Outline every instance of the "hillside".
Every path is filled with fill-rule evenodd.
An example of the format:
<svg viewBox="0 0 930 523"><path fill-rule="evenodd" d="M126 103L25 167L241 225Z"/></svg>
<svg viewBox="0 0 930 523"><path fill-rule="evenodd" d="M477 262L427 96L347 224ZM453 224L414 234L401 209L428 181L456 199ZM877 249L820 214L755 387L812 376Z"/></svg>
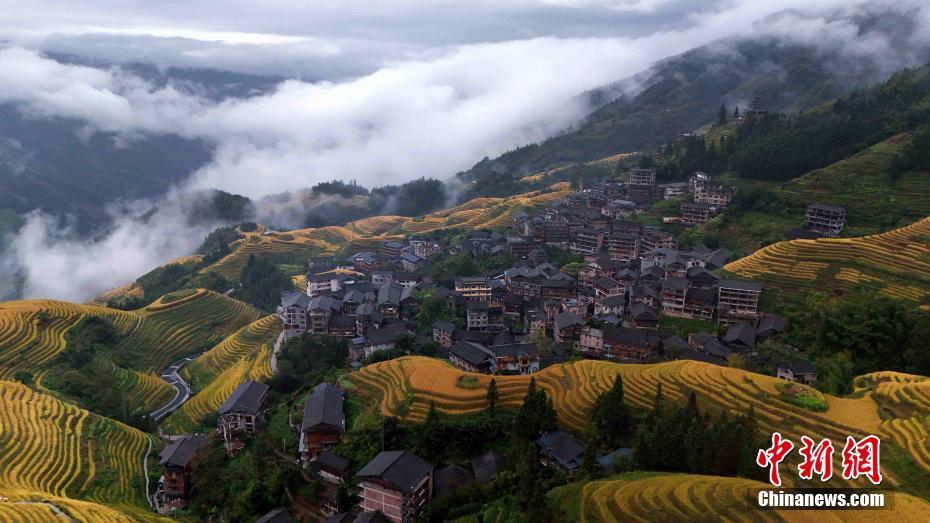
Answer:
<svg viewBox="0 0 930 523"><path fill-rule="evenodd" d="M793 180L774 193L783 202L804 205L811 202L827 203L844 206L847 210L847 225L845 233L852 236L857 236L878 233L890 227L899 226L930 216L930 173L917 171L895 173L893 167L895 158L911 140L911 133L902 133L872 146L846 159Z"/></svg>
<svg viewBox="0 0 930 523"><path fill-rule="evenodd" d="M266 380L272 376L270 361L274 340L281 328L281 321L276 315L269 315L249 324L225 339L183 369L182 376L191 383L192 388L195 392L194 396L164 421L165 427L172 433L186 433L203 424L206 419L218 409L237 385L249 379L258 380Z"/></svg>
<svg viewBox="0 0 930 523"><path fill-rule="evenodd" d="M704 411L746 413L752 405L763 432L779 431L794 439L811 434L829 438L841 449L847 434L878 434L896 445L882 448L889 482L905 490L926 494L920 484L930 471L930 439L926 417L930 410L926 397L912 394L910 390L924 390L925 381L908 382L906 392L893 396L902 405L885 419L879 416L879 407L887 402L882 381L872 381L871 386L881 387L872 394L870 387L854 397L844 398L823 394L803 386L791 393L782 388L784 382L773 377L692 361L679 361L647 365L625 365L593 360L584 360L548 367L534 375L538 384L553 400L561 425L582 435L587 430L594 398L609 388L618 373L623 377L626 403L638 408L649 409L654 403L657 384L662 383L664 397L674 402L684 402L692 391L697 395L698 403ZM367 366L351 376L361 393L379 402L381 413L412 421L423 421L432 402L439 411L451 414L477 413L486 408L486 389L491 376L466 373L438 360L419 357L406 357ZM526 391L530 376L495 376L501 405L519 406ZM826 412L815 412L792 403L801 394L812 396L826 403ZM480 385L460 382L464 376L474 377ZM842 479L834 478L834 483L843 483Z"/></svg>
<svg viewBox="0 0 930 523"><path fill-rule="evenodd" d="M30 381L34 379L40 390L63 390L60 378L49 384L48 369L56 363L56 358L66 347L66 334L84 318L98 317L110 320L119 339L102 354L97 354L97 364L92 367L96 379L104 380L113 386L127 403L128 414L136 411L149 412L169 401L176 391L158 376L170 362L199 350L204 350L216 344L257 318L258 311L242 302L208 291L202 290L166 303L165 297L144 308L130 312L90 305L82 305L50 300L21 301L0 303L0 379ZM66 365L59 370L66 372L72 368ZM115 413L105 413L126 420Z"/></svg>
<svg viewBox="0 0 930 523"><path fill-rule="evenodd" d="M174 360L211 347L239 329L258 318L259 312L254 308L242 302L211 291L201 289L192 292L186 296L169 302L164 296L152 304L136 311L142 319L138 329L121 343L119 351L125 361L140 370L159 372Z"/></svg>
<svg viewBox="0 0 930 523"><path fill-rule="evenodd" d="M740 192L748 195L748 204L731 209L706 227L707 231L717 236L723 244L735 252L748 254L766 245L784 239L787 229L804 227L805 205L814 202L841 205L847 209L847 224L842 236L859 236L879 233L907 225L930 214L930 172L909 170L898 173L892 168L896 157L911 141L912 133L900 133L867 148L847 158L784 183L740 179L731 175L722 176L721 180L737 187Z"/></svg>
<svg viewBox="0 0 930 523"><path fill-rule="evenodd" d="M155 519L148 509L144 494L143 458L149 450L151 440L144 433L117 422L96 415L17 383L0 380L0 495L15 500L35 500L50 501L76 516L87 516L90 521L109 521L116 516L114 510L131 513L133 519ZM38 513L49 513L40 506L16 506L11 509L6 503L0 503L0 515L7 513L26 518ZM73 501L81 499L92 503Z"/></svg>
<svg viewBox="0 0 930 523"><path fill-rule="evenodd" d="M305 258L316 255L333 254L341 250L357 251L373 247L380 241L399 238L407 234L420 234L455 227L475 229L500 227L509 223L510 213L517 209L530 209L542 207L568 194L570 188L566 182L552 185L548 190L531 192L503 198L476 198L457 206L418 217L388 216L378 216L354 221L342 226L331 226L280 232L260 230L246 233L231 245L233 252L202 270L206 272L214 271L231 280L235 280L251 254L282 262Z"/></svg>
<svg viewBox="0 0 930 523"><path fill-rule="evenodd" d="M550 500L564 511L568 520L581 523L619 520L628 521L650 521L685 522L710 520L721 521L854 521L868 522L877 519L907 522L925 521L930 516L930 504L921 499L903 494L895 494L893 507L886 509L848 511L836 510L759 510L750 505L747 495L748 489L769 487L769 485L748 479L680 474L632 473L581 484L576 483L555 489L549 495Z"/></svg>
<svg viewBox="0 0 930 523"><path fill-rule="evenodd" d="M142 320L142 315L134 312L127 312L90 305L81 305L52 300L34 300L6 302L0 303L0 379L12 379L17 372L36 372L65 348L64 333L84 316L108 318L121 333L127 334L137 327Z"/></svg>
<svg viewBox="0 0 930 523"><path fill-rule="evenodd" d="M723 269L744 277L760 280L774 287L792 291L822 290L841 295L862 290L877 292L888 296L912 301L924 308L930 308L930 218L925 218L908 226L880 234L855 238L821 238L814 240L803 239L779 242L760 249L751 255L728 264Z"/></svg>
<svg viewBox="0 0 930 523"><path fill-rule="evenodd" d="M486 159L459 175L463 180L476 182L474 189L475 194L495 194L482 188L496 186L495 179L502 177L519 178L553 166L588 161L622 152L649 150L664 144L682 133L688 133L716 120L720 106L725 103L730 114L737 105L745 109L753 95L761 96L768 109L793 113L813 108L825 102L883 80L888 75L865 56L851 57L826 48L779 42L773 38L748 38L714 42L668 59L620 85L641 85L641 90L630 96L623 96L597 109L578 125L541 143L527 145L493 159ZM871 31L888 36L892 46L910 47L906 36L918 28L905 14L890 14L881 24L863 20L858 14L846 14L852 19L847 21L861 26L866 34ZM606 88L593 93L596 100L612 89ZM842 63L844 67L829 67L824 65Z"/></svg>

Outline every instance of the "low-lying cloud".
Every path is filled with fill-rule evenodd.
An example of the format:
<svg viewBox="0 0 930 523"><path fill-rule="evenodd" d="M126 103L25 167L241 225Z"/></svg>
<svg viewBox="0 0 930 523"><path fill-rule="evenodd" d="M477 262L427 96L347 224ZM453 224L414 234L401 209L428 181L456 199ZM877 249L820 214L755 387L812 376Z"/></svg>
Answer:
<svg viewBox="0 0 930 523"><path fill-rule="evenodd" d="M373 73L341 81L284 81L269 93L251 98L213 101L176 85L155 86L116 67L102 69L60 63L30 49L11 47L0 49L0 70L17 72L0 76L0 102L13 102L30 115L43 118L62 117L84 121L84 133L106 132L123 141L145 133L172 133L214 144L216 155L179 190L215 188L255 198L299 190L329 179L354 180L366 186L396 183L422 176L445 178L486 156L495 156L518 145L545 139L581 118L590 110L580 95L593 88L640 73L657 60L729 35L767 36L797 43L826 46L854 56L868 55L892 64L887 40L856 25L853 17L861 7L843 7L850 12L838 22L821 14L848 2L830 1L810 7L797 0L785 0L779 3L733 2L713 11L691 13L683 23L639 37L564 38L548 37L442 47L381 63ZM32 214L9 248L27 274L25 295L79 300L125 282L178 255L190 252L207 231L188 228L170 202L162 202L162 210L145 225L121 213L110 233L90 244L76 239L41 213ZM594 2L603 9L661 10L673 2ZM794 9L757 27L752 22L787 8ZM930 9L925 7L913 17L926 26ZM818 37L812 41L800 27L815 31ZM68 274L65 284L52 275ZM927 35L911 36L926 44ZM920 9L920 4L906 4L906 8Z"/></svg>

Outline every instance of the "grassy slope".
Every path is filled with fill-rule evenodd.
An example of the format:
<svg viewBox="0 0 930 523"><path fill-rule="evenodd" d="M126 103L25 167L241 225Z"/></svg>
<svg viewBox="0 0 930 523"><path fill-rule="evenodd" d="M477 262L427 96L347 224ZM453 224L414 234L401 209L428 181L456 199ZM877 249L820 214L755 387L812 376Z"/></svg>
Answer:
<svg viewBox="0 0 930 523"><path fill-rule="evenodd" d="M893 158L911 138L905 133L876 144L851 157L791 181L781 186L771 183L727 178L727 182L747 191L767 191L769 195L750 210L726 213L719 226L710 226L711 230L716 230L724 244L736 252L746 254L783 238L785 229L804 226L804 208L808 203L817 202L841 205L847 207L848 223L844 236L857 236L877 233L900 227L924 217L930 215L930 172L909 172L893 175L890 168Z"/></svg>
<svg viewBox="0 0 930 523"><path fill-rule="evenodd" d="M930 436L926 431L902 430L901 423L925 427L930 408L930 396L918 395L930 381L908 383L900 394L889 393L881 383L895 380L893 373L884 373L872 382L873 389L865 390L855 397L843 398L808 391L828 404L827 412L809 411L781 399L780 381L773 377L691 361L681 361L650 365L624 365L590 359L546 368L535 375L538 385L552 396L561 425L582 434L588 429L590 407L598 394L608 389L618 372L623 377L627 403L641 409L651 409L658 383L662 383L665 396L669 401L684 402L691 391L695 391L701 409L712 412L726 411L744 413L753 405L763 431L778 431L798 441L802 434L829 438L841 449L847 435L880 434L889 448L898 451L899 461L886 466L887 485L926 497L930 495ZM476 388L461 388L458 379L467 374L438 360L419 357L405 357L371 365L352 375L360 394L379 405L384 414L398 416L409 421L422 421L432 401L440 411L450 414L477 413L485 408L488 376L474 375L483 386ZM501 406L519 406L526 391L530 376L496 376ZM878 416L892 401L897 402L897 410L886 418ZM839 477L833 483L848 484Z"/></svg>

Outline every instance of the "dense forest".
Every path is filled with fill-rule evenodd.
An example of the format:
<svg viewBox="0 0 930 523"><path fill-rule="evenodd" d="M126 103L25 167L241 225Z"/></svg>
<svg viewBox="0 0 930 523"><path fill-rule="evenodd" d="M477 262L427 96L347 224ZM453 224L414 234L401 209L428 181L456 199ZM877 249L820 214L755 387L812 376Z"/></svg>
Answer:
<svg viewBox="0 0 930 523"><path fill-rule="evenodd" d="M795 178L843 159L869 146L898 133L920 129L917 143L911 145L899 163L901 169L927 165L926 150L920 148L927 140L927 125L930 121L930 66L899 72L880 85L853 93L837 100L830 105L793 116L781 113L773 113L750 119L716 141L697 136L668 143L662 152L665 160L660 167L658 177L667 180L682 179L698 170L713 174L730 172L747 179L781 181Z"/></svg>

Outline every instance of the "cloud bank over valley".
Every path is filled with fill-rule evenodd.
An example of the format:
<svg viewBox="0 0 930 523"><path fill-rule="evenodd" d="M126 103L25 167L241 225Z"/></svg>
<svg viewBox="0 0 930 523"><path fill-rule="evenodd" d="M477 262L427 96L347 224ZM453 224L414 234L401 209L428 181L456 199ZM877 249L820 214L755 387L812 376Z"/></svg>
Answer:
<svg viewBox="0 0 930 523"><path fill-rule="evenodd" d="M142 9L119 21L120 6L108 15L91 10L75 18L43 14L29 2L0 16L0 70L16 73L0 75L0 104L13 104L25 117L37 119L63 118L79 122L82 137L103 133L120 144L151 134L174 134L211 145L213 159L157 202L157 211L143 222L138 215L152 202L114 205L113 225L96 240L77 239L68 228L39 211L29 213L17 235L9 241L0 273L20 272L25 296L83 300L107 288L121 285L167 260L191 252L214 224L188 225L175 195L198 189L214 188L255 198L303 189L329 179L354 180L365 186L399 183L423 176L444 179L480 160L554 135L590 113L584 92L639 74L660 60L725 37L770 37L792 43L823 47L852 56L872 56L889 70L902 64L880 62L896 44L855 24L855 14L871 8L855 2L745 1L713 2L697 7L673 0L508 2L471 4L460 22L485 30L453 31L455 16L441 18L434 3L401 2L400 14L422 11L436 27L411 27L409 19L391 14L390 6L377 1L359 23L368 33L349 23L354 13L343 8L321 7L320 20L343 21L346 32L335 35L333 27L307 23L317 33L302 32L295 22L310 15L275 4L247 26L233 14L259 8L244 2L231 2L229 11L207 24L206 9L196 2L189 8L194 18L177 11ZM155 84L118 64L145 59L164 66L205 67L280 75L287 78L262 95L218 100L181 84ZM914 37L924 45L930 33L930 8L905 1L899 8L916 9ZM99 68L56 59L47 52L80 54L109 62ZM0 274L0 296L16 279L10 274ZM66 283L51 284L50 274L67 274ZM151 55L133 53L138 48L152 49ZM902 62L913 63L918 57L900 56ZM598 19L615 20L613 29Z"/></svg>

